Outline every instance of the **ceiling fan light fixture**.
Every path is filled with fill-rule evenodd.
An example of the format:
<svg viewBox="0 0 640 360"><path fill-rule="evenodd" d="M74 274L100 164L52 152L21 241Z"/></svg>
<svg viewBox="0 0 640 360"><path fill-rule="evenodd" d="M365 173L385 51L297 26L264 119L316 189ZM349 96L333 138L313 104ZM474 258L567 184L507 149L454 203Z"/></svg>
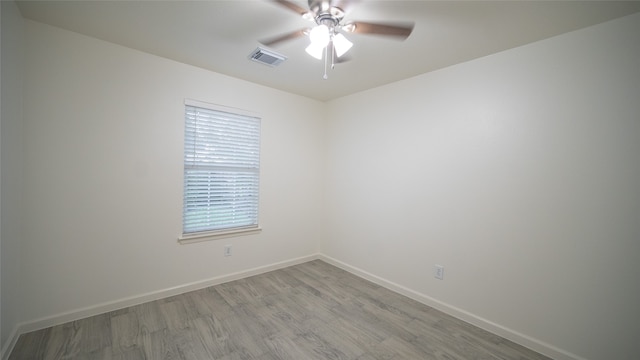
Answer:
<svg viewBox="0 0 640 360"><path fill-rule="evenodd" d="M329 29L326 25L322 24L317 26L312 29L309 35L310 39L312 45L320 47L324 47L328 44L330 40L330 36Z"/></svg>
<svg viewBox="0 0 640 360"><path fill-rule="evenodd" d="M347 39L344 35L340 34L336 34L333 38L333 43L336 53L336 57L340 57L346 53L353 45L353 43Z"/></svg>
<svg viewBox="0 0 640 360"><path fill-rule="evenodd" d="M308 54L315 58L319 60L322 60L325 47L326 46L320 46L313 43L311 43L305 50Z"/></svg>

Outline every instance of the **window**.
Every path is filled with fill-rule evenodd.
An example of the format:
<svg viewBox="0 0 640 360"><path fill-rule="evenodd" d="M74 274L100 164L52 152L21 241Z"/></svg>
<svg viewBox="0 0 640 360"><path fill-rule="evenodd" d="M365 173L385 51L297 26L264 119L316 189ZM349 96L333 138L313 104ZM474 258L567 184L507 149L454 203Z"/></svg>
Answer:
<svg viewBox="0 0 640 360"><path fill-rule="evenodd" d="M258 206L259 184L260 118L255 115L240 110L224 108L186 100L185 107L184 178L183 213L183 235L180 240L206 240L222 235L226 236L247 232L258 231Z"/></svg>

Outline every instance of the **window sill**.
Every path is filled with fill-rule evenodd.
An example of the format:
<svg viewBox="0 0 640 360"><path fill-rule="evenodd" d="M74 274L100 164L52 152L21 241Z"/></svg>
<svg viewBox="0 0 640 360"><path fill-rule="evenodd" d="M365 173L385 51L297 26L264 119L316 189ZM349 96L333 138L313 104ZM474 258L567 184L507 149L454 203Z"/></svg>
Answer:
<svg viewBox="0 0 640 360"><path fill-rule="evenodd" d="M237 229L225 231L207 232L191 234L187 234L182 236L177 239L180 244L188 244L206 241L209 241L233 237L249 235L260 233L263 230L259 227L253 227L251 228Z"/></svg>

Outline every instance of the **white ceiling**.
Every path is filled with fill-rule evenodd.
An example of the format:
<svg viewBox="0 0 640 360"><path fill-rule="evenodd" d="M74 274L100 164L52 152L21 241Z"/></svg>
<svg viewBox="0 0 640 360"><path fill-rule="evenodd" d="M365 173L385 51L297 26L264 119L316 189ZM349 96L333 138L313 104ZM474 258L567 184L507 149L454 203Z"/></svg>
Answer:
<svg viewBox="0 0 640 360"><path fill-rule="evenodd" d="M23 17L245 80L324 101L339 97L522 45L640 11L640 1L402 1L398 0L352 1L344 19L373 22L415 21L414 31L406 41L396 41L384 37L355 34L345 35L355 44L349 53L351 60L337 65L329 74L329 80L322 80L324 64L304 53L309 39L300 38L272 47L289 59L279 66L273 67L250 61L247 56L259 45L259 41L313 25L287 9L267 0L199 1L66 1L48 0L44 1L17 1ZM306 1L294 0L300 7L307 7Z"/></svg>

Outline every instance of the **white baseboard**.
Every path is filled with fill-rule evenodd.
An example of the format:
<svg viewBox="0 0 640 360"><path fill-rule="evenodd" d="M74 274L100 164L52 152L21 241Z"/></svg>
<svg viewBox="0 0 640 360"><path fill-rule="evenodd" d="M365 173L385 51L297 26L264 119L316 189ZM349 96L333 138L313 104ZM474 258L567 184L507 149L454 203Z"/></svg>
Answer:
<svg viewBox="0 0 640 360"><path fill-rule="evenodd" d="M500 325L456 307L452 306L420 293L385 279L322 254L315 254L307 256L263 266L182 285L175 287L139 295L92 306L18 324L7 341L4 345L0 354L0 360L7 360L20 335L25 333L108 312L212 286L264 273L314 260L319 259L372 282L469 323L547 356L557 360L587 360L578 356L536 339Z"/></svg>
<svg viewBox="0 0 640 360"><path fill-rule="evenodd" d="M295 265L318 259L318 254L311 255L254 268L199 281L194 282L170 288L138 295L66 312L18 324L3 347L0 356L0 360L7 360L17 341L20 335L26 333L69 322L148 302L153 301L188 292L260 274Z"/></svg>
<svg viewBox="0 0 640 360"><path fill-rule="evenodd" d="M583 358L547 343L523 334L448 304L385 279L322 254L317 258L383 287L398 293L471 324L523 346L556 360L587 360Z"/></svg>

